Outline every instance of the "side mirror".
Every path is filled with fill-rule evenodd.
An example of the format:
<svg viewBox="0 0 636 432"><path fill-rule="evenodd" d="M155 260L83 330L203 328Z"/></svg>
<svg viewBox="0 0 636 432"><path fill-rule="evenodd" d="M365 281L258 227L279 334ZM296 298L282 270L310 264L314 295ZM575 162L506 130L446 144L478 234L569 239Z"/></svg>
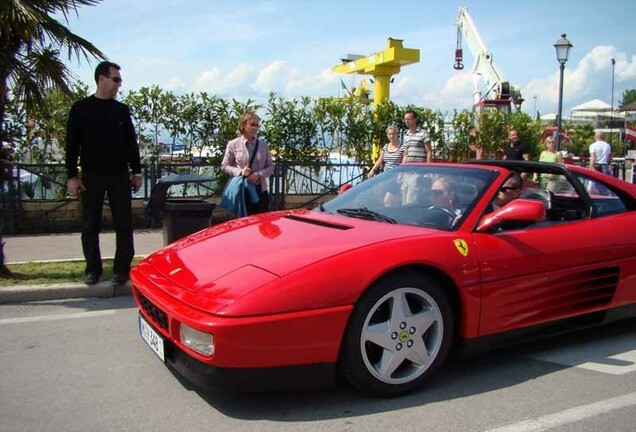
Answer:
<svg viewBox="0 0 636 432"><path fill-rule="evenodd" d="M490 232L498 225L504 222L527 222L529 223L538 222L544 219L546 212L544 202L519 198L509 203L503 207L489 214L485 215L477 227L476 231L481 233Z"/></svg>

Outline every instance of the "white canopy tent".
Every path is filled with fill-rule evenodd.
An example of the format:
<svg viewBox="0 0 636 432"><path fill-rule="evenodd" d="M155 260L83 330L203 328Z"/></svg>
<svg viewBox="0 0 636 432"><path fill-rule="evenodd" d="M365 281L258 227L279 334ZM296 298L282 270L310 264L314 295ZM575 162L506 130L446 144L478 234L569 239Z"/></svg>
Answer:
<svg viewBox="0 0 636 432"><path fill-rule="evenodd" d="M611 112L611 105L604 102L598 99L593 99L593 100L586 102L576 106L571 109L571 114L584 113L588 113Z"/></svg>
<svg viewBox="0 0 636 432"><path fill-rule="evenodd" d="M593 99L593 100L586 102L572 108L570 112L570 122L577 122L603 119L612 118L624 118L624 113L613 110L611 105L598 99Z"/></svg>

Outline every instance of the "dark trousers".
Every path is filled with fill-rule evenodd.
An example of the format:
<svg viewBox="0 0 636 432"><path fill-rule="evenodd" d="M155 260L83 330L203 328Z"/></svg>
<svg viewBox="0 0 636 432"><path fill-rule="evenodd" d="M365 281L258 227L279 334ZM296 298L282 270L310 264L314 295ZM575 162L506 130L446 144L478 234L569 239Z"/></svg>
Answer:
<svg viewBox="0 0 636 432"><path fill-rule="evenodd" d="M81 236L83 251L86 262L85 274L92 273L100 276L103 271L99 241L99 234L102 228L102 217L104 200L107 195L111 211L116 235L116 251L112 270L116 274L128 274L134 254L130 179L128 173L108 174L100 174L84 173L81 178L86 189L81 194L83 209L83 223Z"/></svg>
<svg viewBox="0 0 636 432"><path fill-rule="evenodd" d="M257 188L257 192L259 196L259 202L255 204L250 201L249 194L244 190L245 198L246 210L248 215L263 213L269 211L269 196L267 191L261 191Z"/></svg>

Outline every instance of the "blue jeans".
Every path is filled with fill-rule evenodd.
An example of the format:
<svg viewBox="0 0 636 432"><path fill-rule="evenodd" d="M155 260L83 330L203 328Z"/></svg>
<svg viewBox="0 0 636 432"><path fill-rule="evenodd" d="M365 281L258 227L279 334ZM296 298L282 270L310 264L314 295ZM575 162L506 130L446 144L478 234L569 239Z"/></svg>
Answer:
<svg viewBox="0 0 636 432"><path fill-rule="evenodd" d="M599 171L605 174L612 176L614 174L613 173L609 164L605 163L598 163L600 164L595 164L595 168Z"/></svg>

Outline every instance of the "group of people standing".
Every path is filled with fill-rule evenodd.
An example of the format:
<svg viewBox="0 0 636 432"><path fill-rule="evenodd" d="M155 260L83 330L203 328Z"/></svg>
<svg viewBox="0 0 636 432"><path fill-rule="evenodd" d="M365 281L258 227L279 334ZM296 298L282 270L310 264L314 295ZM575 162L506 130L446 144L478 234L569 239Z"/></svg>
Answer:
<svg viewBox="0 0 636 432"><path fill-rule="evenodd" d="M382 148L378 157L368 174L369 178L380 172L386 171L404 162L432 162L432 149L430 137L428 132L418 126L418 117L416 112L412 110L407 110L404 115L404 121L408 129L404 136L403 143L399 143L399 130L397 126L391 125L386 129L386 133L389 140Z"/></svg>
<svg viewBox="0 0 636 432"><path fill-rule="evenodd" d="M388 141L382 148L378 157L367 175L368 179L381 172L386 171L404 162L432 162L432 149L429 134L418 126L418 119L416 111L410 110L404 114L404 121L408 129L404 136L403 143L399 142L399 128L395 125L388 126L386 130ZM611 146L604 139L604 132L596 131L594 136L595 142L589 146L590 159L588 167L612 176L610 167L611 157ZM503 149L503 158L513 160L530 160L530 152L528 146L519 139L518 131L511 128L508 132L508 142ZM540 162L563 163L562 154L556 148L556 140L552 135L544 140L544 148L539 157ZM482 155L481 148L475 145L471 145L477 159L481 159Z"/></svg>
<svg viewBox="0 0 636 432"><path fill-rule="evenodd" d="M407 129L402 144L399 140L399 128L395 125L391 125L385 130L389 141L383 146L377 159L367 175L368 179L381 172L386 171L404 162L432 162L432 148L429 133L418 126L418 117L416 111L409 110L404 113L404 119ZM519 140L518 132L512 128L508 134L509 143L503 149L504 159L521 160L529 160L529 151L527 145ZM477 160L481 158L481 149L476 149ZM541 155L548 161L549 155Z"/></svg>

